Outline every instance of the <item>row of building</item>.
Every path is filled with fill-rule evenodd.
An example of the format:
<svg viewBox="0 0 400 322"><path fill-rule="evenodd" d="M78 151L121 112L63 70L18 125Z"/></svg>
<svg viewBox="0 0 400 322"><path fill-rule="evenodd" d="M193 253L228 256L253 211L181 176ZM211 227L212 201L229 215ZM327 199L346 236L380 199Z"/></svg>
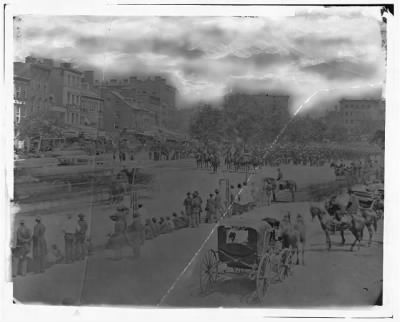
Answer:
<svg viewBox="0 0 400 322"><path fill-rule="evenodd" d="M334 110L328 112L325 117L328 125L333 126L340 126L341 128L345 128L348 134L361 134L367 132L372 133L378 130L385 130L385 101L380 99L341 99L338 105L336 105Z"/></svg>
<svg viewBox="0 0 400 322"><path fill-rule="evenodd" d="M126 129L142 132L151 130L155 128L170 128L171 121L176 111L176 89L167 83L166 79L159 77L141 79L134 77L119 81L115 79L108 81L100 82L94 79L94 71L81 71L68 63L62 63L56 66L52 59L38 59L34 57L26 57L25 62L14 62L14 122L19 123L22 118L41 110L47 110L57 114L65 123L71 131L82 132L86 134L102 132L116 132Z"/></svg>
<svg viewBox="0 0 400 322"><path fill-rule="evenodd" d="M381 99L341 99L335 107L335 109L325 114L324 117L328 127L342 128L346 130L347 134L351 135L356 134L361 134L366 132L373 133L377 130L384 130L385 126L385 101ZM282 128L290 118L289 107L291 97L284 95L252 94L235 93L224 96L224 109L234 113L239 109L245 106L249 106L257 112L259 116L267 115L272 117L279 128Z"/></svg>
<svg viewBox="0 0 400 322"><path fill-rule="evenodd" d="M142 133L163 129L171 132L177 113L176 106L176 89L160 76L149 78L142 78L134 76L123 79L112 79L105 81L95 80L94 71L81 71L68 63L63 63L56 65L51 59L39 59L32 57L26 57L25 62L14 62L14 117L15 123L19 123L22 118L41 110L48 110L58 115L68 127L71 133L82 133L95 136L100 132L116 133L126 129ZM342 99L336 107L334 111L330 111L325 117L327 122L330 126L339 126L346 129L349 134L359 131L361 127L384 129L385 117L385 102L381 100L351 99ZM277 126L284 125L290 117L289 108L290 96L261 94L230 93L225 96L223 105L226 110L232 113L243 107L251 107L257 115L273 116Z"/></svg>

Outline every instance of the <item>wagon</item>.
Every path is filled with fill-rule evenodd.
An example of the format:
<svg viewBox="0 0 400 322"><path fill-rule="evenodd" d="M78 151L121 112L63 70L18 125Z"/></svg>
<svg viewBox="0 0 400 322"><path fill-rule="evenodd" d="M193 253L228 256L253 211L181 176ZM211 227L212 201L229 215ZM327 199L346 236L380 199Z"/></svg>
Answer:
<svg viewBox="0 0 400 322"><path fill-rule="evenodd" d="M210 249L206 252L201 260L200 267L200 291L205 293L215 288L218 281L222 278L228 278L243 277L254 281L256 294L260 301L265 297L268 288L271 283L282 281L288 274L290 270L292 259L292 252L288 249L282 249L279 247L280 243L275 241L275 236L274 229L269 223L258 218L252 218L248 216L237 216L225 220L217 227L218 242L217 249Z"/></svg>

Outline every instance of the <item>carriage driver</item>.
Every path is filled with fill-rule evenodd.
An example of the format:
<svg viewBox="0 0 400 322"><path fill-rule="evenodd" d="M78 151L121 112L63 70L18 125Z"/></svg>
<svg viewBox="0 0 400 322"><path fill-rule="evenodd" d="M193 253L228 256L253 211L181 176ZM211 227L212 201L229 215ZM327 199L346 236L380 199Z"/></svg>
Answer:
<svg viewBox="0 0 400 322"><path fill-rule="evenodd" d="M283 175L280 168L278 168L277 171L277 182L281 181L283 179Z"/></svg>
<svg viewBox="0 0 400 322"><path fill-rule="evenodd" d="M337 199L336 195L334 195L326 202L325 207L326 211L332 216L334 216L336 220L340 222L341 221L340 210L341 212L341 207L337 200Z"/></svg>

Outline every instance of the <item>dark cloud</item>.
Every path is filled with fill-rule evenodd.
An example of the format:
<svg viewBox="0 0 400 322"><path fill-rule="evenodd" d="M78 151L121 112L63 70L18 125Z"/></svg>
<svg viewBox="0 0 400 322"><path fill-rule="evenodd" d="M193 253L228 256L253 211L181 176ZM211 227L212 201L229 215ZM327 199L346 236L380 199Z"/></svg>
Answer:
<svg viewBox="0 0 400 322"><path fill-rule="evenodd" d="M188 41L174 41L166 40L155 38L147 41L147 47L154 53L161 54L165 54L173 56L181 57L187 59L192 59L201 58L206 53L202 50L197 48L193 48Z"/></svg>
<svg viewBox="0 0 400 322"><path fill-rule="evenodd" d="M277 65L287 63L291 63L289 64L295 63L299 61L300 57L297 53L284 54L276 53L260 52L262 53L257 53L253 54L248 57L240 57L234 54L229 54L219 60L223 61L227 61L231 62L235 64L242 64L245 66L249 66L251 65L260 68L264 67L268 67L272 65Z"/></svg>
<svg viewBox="0 0 400 322"><path fill-rule="evenodd" d="M328 80L347 80L362 79L366 80L372 78L377 75L378 69L376 64L371 64L363 62L356 63L344 60L334 60L312 65L302 67L302 70L306 72L310 72L318 74L324 78Z"/></svg>
<svg viewBox="0 0 400 322"><path fill-rule="evenodd" d="M227 88L240 88L244 90L278 91L283 89L294 96L301 95L298 103L319 89L340 86L349 87L357 81L360 85L380 82L383 78L384 60L379 54L380 40L377 22L357 14L333 13L326 9L320 13L299 15L278 19L260 17L256 19L225 17L165 17L127 16L123 17L69 16L24 16L20 22L16 22L22 31L15 43L16 60L22 60L29 54L61 60L67 60L85 68L92 68L107 79L141 74L169 76L182 95L179 99L185 101L221 98Z"/></svg>
<svg viewBox="0 0 400 322"><path fill-rule="evenodd" d="M109 38L106 36L93 37L85 36L83 37L77 37L75 41L77 47L89 53L95 53L101 51L117 51L123 54L135 54L148 52L153 54L157 54L186 59L190 60L200 58L206 53L198 48L193 48L188 41L182 41L178 40L176 41L157 38L143 39L134 39L134 40L114 38Z"/></svg>
<svg viewBox="0 0 400 322"><path fill-rule="evenodd" d="M354 44L354 42L350 37L346 37L342 36L322 38L323 37L311 37L308 35L302 35L304 36L297 37L293 39L295 45L297 45L303 47L319 49L321 46L323 47L330 46L328 47L345 46L349 46Z"/></svg>

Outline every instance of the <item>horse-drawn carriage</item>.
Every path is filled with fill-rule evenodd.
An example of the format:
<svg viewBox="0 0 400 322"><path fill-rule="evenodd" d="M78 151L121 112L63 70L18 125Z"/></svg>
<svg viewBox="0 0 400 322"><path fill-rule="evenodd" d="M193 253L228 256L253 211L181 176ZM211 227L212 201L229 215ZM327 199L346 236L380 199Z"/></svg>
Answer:
<svg viewBox="0 0 400 322"><path fill-rule="evenodd" d="M383 217L384 205L382 197L380 193L379 192L371 191L370 191L367 186L364 190L362 187L353 187L352 190L355 196L357 197L361 211L369 211L374 212L378 215L378 219L381 219Z"/></svg>
<svg viewBox="0 0 400 322"><path fill-rule="evenodd" d="M266 294L269 285L274 282L283 280L288 274L290 270L292 259L292 252L287 248L282 250L279 246L280 243L275 241L275 230L268 222L256 218L246 217L240 217L230 218L222 222L219 226L217 231L218 237L218 245L217 249L209 249L205 254L201 261L200 274L200 291L207 292L214 287L219 279L223 277L247 277L255 282L256 294L260 301Z"/></svg>

